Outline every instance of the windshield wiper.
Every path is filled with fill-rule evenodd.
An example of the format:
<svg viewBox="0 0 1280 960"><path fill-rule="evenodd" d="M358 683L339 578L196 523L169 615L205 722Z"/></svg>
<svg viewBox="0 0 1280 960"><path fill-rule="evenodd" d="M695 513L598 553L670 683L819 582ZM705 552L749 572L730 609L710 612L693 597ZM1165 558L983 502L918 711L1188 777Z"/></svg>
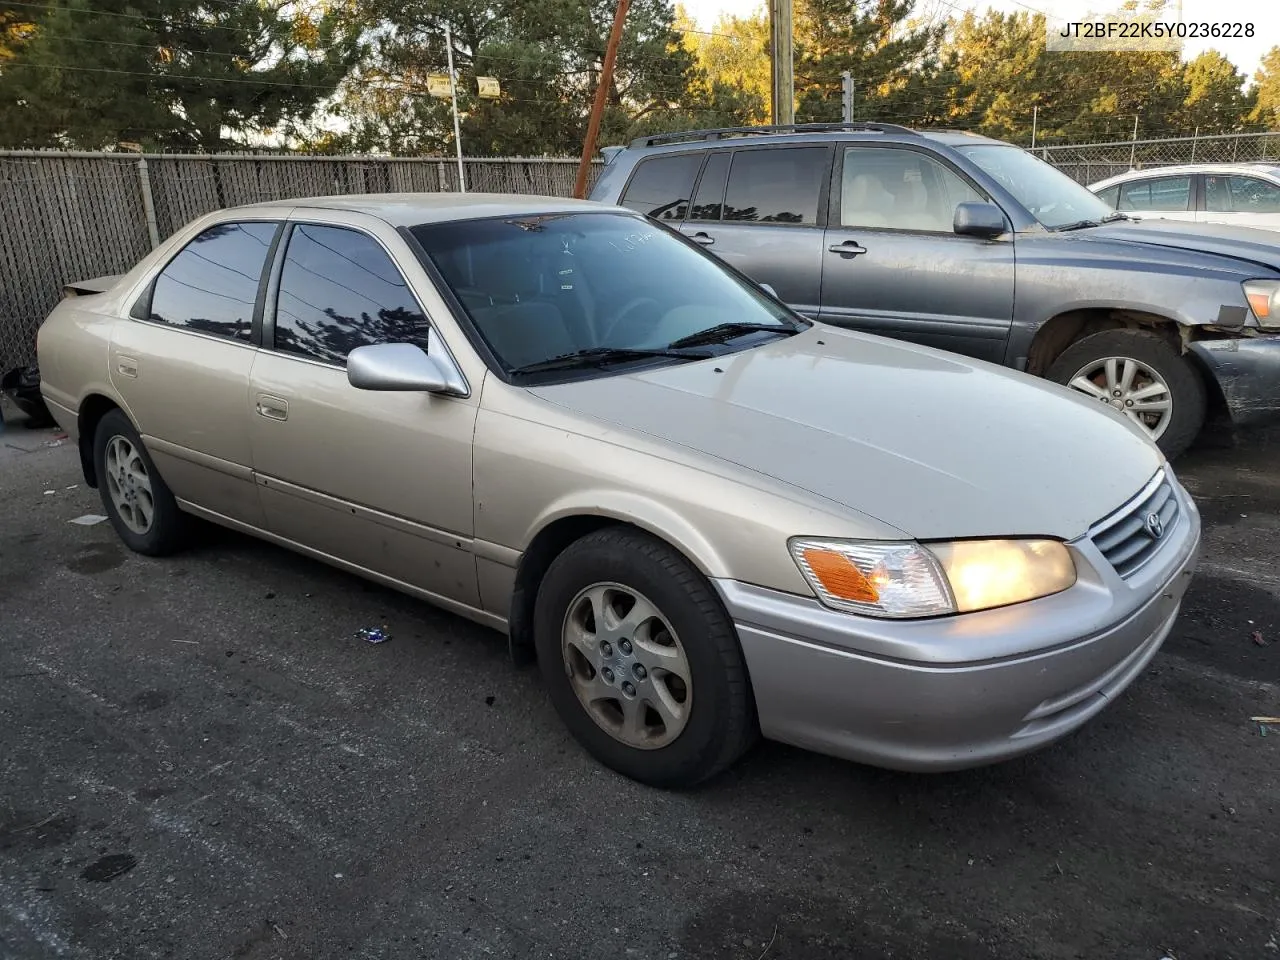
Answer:
<svg viewBox="0 0 1280 960"><path fill-rule="evenodd" d="M1076 230L1096 227L1100 225L1100 221L1089 219L1084 219L1059 226L1053 229L1056 232L1063 232Z"/></svg>
<svg viewBox="0 0 1280 960"><path fill-rule="evenodd" d="M601 366L638 359L661 357L687 361L708 359L713 355L705 352L686 352L665 348L639 348L593 347L559 355L539 361L513 368L510 372L514 374L522 374L567 369Z"/></svg>
<svg viewBox="0 0 1280 960"><path fill-rule="evenodd" d="M674 340L667 347L676 348L720 343L745 333L760 331L768 331L792 335L798 332L795 328L781 324L767 324L743 322L730 322L717 325Z"/></svg>
<svg viewBox="0 0 1280 960"><path fill-rule="evenodd" d="M1134 218L1122 212L1115 212L1103 218L1100 222L1103 224L1115 222L1123 220L1128 221L1136 221Z"/></svg>

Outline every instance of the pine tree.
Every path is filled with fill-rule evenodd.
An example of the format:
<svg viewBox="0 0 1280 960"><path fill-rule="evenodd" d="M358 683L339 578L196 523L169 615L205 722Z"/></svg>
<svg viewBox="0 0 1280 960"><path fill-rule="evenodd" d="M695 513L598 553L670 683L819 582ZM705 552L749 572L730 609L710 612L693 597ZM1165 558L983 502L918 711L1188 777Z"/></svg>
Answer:
<svg viewBox="0 0 1280 960"><path fill-rule="evenodd" d="M156 149L212 151L253 144L256 136L283 131L308 118L333 90L360 53L356 32L338 12L310 16L259 0L131 0L121 12L107 11L95 0L63 0L40 17L29 40L19 45L0 69L0 138L6 146L62 146L95 149L132 141Z"/></svg>

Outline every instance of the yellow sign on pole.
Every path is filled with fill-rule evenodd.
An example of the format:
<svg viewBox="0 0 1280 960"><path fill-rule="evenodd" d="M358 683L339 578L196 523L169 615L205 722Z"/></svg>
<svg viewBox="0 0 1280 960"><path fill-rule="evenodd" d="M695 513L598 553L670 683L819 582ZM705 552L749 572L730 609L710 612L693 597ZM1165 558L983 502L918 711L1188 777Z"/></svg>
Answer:
<svg viewBox="0 0 1280 960"><path fill-rule="evenodd" d="M478 96L482 98L495 99L500 97L501 92L498 78L493 77L477 76L478 92Z"/></svg>
<svg viewBox="0 0 1280 960"><path fill-rule="evenodd" d="M451 97L452 93L452 83L449 75L445 74L432 74L428 76L428 92L430 96L440 98L447 99Z"/></svg>

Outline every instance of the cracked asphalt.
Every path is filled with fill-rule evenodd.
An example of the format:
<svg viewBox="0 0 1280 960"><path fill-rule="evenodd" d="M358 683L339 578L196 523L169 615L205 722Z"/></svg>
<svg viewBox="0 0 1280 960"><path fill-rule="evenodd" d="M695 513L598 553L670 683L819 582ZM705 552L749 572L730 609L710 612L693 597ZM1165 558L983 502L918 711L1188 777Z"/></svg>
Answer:
<svg viewBox="0 0 1280 960"><path fill-rule="evenodd" d="M46 432L11 428L0 436L0 958L146 958L511 957L799 960L1106 958L1280 960L1280 726L1267 737L1249 717L1280 712L1280 443L1268 434L1197 451L1178 465L1205 516L1205 562L1165 650L1127 693L1075 736L1041 753L992 768L937 776L892 774L765 743L730 773L694 792L664 793L629 782L591 762L557 722L532 666L513 667L499 635L281 549L208 527L190 552L160 561L129 554L107 524L79 526L68 521L102 509L79 475L75 451ZM393 640L374 646L355 637L361 627L387 625Z"/></svg>

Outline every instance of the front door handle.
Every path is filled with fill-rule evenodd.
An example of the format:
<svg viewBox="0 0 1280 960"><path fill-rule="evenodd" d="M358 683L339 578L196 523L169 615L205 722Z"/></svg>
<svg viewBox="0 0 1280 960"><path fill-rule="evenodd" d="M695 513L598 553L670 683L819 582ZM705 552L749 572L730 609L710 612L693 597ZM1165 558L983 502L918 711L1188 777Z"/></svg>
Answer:
<svg viewBox="0 0 1280 960"><path fill-rule="evenodd" d="M828 247L830 252L839 254L850 257L856 256L867 252L865 247L852 240L848 240L838 244L833 244Z"/></svg>
<svg viewBox="0 0 1280 960"><path fill-rule="evenodd" d="M716 240L705 232L699 232L692 235L691 238L695 243L706 246L713 245Z"/></svg>
<svg viewBox="0 0 1280 960"><path fill-rule="evenodd" d="M279 421L285 421L288 417L288 402L282 398L266 395L258 395L256 402L256 412L262 417Z"/></svg>

